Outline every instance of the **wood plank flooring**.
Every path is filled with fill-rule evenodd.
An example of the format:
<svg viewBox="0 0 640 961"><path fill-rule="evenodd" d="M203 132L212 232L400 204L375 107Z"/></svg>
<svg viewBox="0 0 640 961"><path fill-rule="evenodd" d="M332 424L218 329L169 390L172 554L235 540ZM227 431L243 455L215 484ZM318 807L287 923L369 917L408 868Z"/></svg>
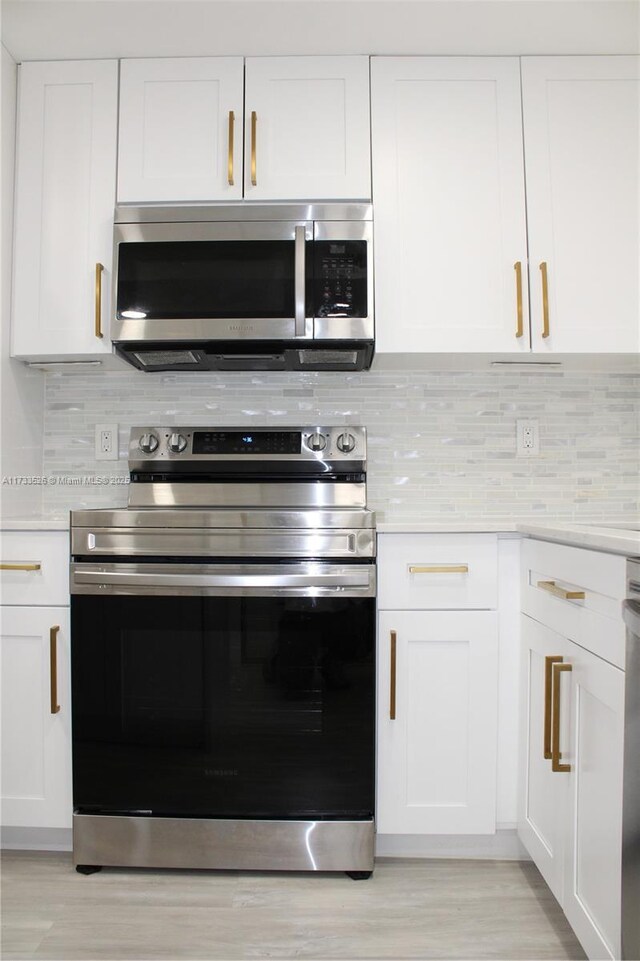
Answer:
<svg viewBox="0 0 640 961"><path fill-rule="evenodd" d="M4 852L2 859L2 959L84 959L139 959L145 961L196 959L203 961L246 959L388 959L394 961L405 959L581 959L585 957L560 909L533 863L510 861L378 859L372 879L356 882L341 874L159 871L111 868L87 877L77 874L65 853Z"/></svg>

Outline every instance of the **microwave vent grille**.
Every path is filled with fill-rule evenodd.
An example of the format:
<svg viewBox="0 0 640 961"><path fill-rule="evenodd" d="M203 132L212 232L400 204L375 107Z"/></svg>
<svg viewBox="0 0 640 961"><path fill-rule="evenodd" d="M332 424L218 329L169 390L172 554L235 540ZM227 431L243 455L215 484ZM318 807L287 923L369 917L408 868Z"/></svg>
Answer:
<svg viewBox="0 0 640 961"><path fill-rule="evenodd" d="M192 351L188 350L152 350L148 351L135 351L133 353L137 360L144 366L172 365L191 364L198 365L200 362L200 357Z"/></svg>

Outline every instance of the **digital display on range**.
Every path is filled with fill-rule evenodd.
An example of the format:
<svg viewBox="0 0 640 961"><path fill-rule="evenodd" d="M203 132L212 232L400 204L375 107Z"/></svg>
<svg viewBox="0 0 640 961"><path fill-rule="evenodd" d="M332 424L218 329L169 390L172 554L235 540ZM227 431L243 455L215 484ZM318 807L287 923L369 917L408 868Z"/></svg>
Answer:
<svg viewBox="0 0 640 961"><path fill-rule="evenodd" d="M255 432L248 431L200 431L194 432L193 441L193 454L298 454L301 450L301 433L293 431L261 431Z"/></svg>

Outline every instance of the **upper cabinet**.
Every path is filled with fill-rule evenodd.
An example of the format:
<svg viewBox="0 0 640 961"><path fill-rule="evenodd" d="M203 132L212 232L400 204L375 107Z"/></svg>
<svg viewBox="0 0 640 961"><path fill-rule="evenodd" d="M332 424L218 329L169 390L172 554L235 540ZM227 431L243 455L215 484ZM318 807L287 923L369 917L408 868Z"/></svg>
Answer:
<svg viewBox="0 0 640 961"><path fill-rule="evenodd" d="M108 331L116 170L118 62L114 61L26 62L19 71L12 335L12 355L27 360L99 359L112 351Z"/></svg>
<svg viewBox="0 0 640 961"><path fill-rule="evenodd" d="M121 64L120 116L118 163L118 202L184 202L242 200L242 164L244 63L241 57L211 58L123 60Z"/></svg>
<svg viewBox="0 0 640 961"><path fill-rule="evenodd" d="M243 200L355 200L371 198L368 57L218 58L123 60L121 76L118 202L201 202Z"/></svg>
<svg viewBox="0 0 640 961"><path fill-rule="evenodd" d="M529 241L532 331L533 347L535 351L611 352L639 350L638 252L638 136L639 98L637 57L593 57L530 57L522 60L522 77Z"/></svg>
<svg viewBox="0 0 640 961"><path fill-rule="evenodd" d="M639 349L638 300L638 60L634 57L534 57L518 58L372 58L373 187L376 230L376 305L378 350L385 352L430 351L465 352L625 352Z"/></svg>
<svg viewBox="0 0 640 961"><path fill-rule="evenodd" d="M372 137L375 232L377 345L379 351L520 351L529 349L526 295L519 295L516 263L525 286L527 252L519 66L518 58L401 58L372 58Z"/></svg>

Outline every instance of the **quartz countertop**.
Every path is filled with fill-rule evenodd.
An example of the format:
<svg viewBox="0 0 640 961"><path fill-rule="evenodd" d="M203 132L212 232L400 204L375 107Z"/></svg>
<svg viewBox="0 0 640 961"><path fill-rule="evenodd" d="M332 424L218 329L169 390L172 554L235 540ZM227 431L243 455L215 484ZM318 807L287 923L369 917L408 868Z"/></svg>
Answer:
<svg viewBox="0 0 640 961"><path fill-rule="evenodd" d="M0 521L0 530L5 531L68 531L70 524L69 514L63 515L48 515L20 517L3 517Z"/></svg>

